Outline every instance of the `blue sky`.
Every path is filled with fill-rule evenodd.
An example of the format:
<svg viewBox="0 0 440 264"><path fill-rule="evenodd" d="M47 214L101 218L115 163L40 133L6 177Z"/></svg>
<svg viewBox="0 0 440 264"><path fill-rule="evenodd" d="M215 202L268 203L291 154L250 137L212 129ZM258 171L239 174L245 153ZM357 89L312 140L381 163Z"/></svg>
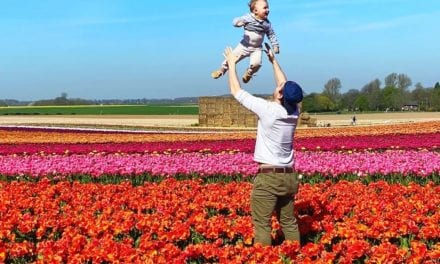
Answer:
<svg viewBox="0 0 440 264"><path fill-rule="evenodd" d="M243 32L241 28L233 28L231 20L248 12L246 0L202 1L74 0L0 0L0 99L35 100L53 98L64 92L71 98L103 99L167 98L220 95L228 93L227 78L212 80L209 73L218 67L223 59L222 52L226 46L235 46L239 41ZM440 78L440 0L403 0L271 0L269 18L278 37L281 51L278 58L288 77L300 83L307 93L321 92L325 83L334 76L342 81L342 93L352 89L361 89L363 85L377 78L382 81L391 72L407 74L414 83L420 82L424 87L432 87ZM254 93L272 93L274 84L270 65L264 57L262 67L256 76L242 88ZM248 63L247 59L239 63L238 70L240 77Z"/></svg>

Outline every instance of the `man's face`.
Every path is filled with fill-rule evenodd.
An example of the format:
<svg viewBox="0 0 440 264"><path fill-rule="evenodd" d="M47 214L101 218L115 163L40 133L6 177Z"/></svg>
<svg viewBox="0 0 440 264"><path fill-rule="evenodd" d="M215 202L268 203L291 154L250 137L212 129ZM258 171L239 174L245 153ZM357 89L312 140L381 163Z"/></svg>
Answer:
<svg viewBox="0 0 440 264"><path fill-rule="evenodd" d="M269 14L269 6L267 2L268 1L262 0L255 2L254 12L253 10L254 15L258 17L260 19L267 19L267 18Z"/></svg>

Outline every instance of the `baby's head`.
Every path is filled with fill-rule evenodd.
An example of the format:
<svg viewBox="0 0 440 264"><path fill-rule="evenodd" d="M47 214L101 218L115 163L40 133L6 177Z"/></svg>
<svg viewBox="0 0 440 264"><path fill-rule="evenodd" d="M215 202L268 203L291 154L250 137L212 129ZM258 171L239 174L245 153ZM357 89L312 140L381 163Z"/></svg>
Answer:
<svg viewBox="0 0 440 264"><path fill-rule="evenodd" d="M258 18L263 20L268 18L269 12L269 6L267 0L250 0L249 5L250 12L252 13Z"/></svg>

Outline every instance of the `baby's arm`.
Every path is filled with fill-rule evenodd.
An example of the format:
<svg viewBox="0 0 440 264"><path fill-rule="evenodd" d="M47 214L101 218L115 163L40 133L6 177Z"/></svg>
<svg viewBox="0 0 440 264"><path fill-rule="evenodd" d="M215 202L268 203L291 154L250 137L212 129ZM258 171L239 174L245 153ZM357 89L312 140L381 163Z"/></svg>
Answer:
<svg viewBox="0 0 440 264"><path fill-rule="evenodd" d="M272 45L274 53L277 54L279 53L279 45L277 37L271 25L269 25L269 29L268 27L266 34L270 41Z"/></svg>
<svg viewBox="0 0 440 264"><path fill-rule="evenodd" d="M246 15L239 17L234 18L232 24L233 22L233 26L238 27L242 27L246 25L249 21L249 16L247 13Z"/></svg>

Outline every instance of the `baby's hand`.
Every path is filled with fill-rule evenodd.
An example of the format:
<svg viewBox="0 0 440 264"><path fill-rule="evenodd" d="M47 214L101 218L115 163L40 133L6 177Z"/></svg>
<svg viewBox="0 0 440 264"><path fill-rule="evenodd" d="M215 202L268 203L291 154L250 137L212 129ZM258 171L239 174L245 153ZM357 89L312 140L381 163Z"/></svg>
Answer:
<svg viewBox="0 0 440 264"><path fill-rule="evenodd" d="M280 50L279 52L279 47L278 46L274 46L273 49L273 50L275 54L279 54Z"/></svg>
<svg viewBox="0 0 440 264"><path fill-rule="evenodd" d="M236 24L237 27L242 27L246 24L242 21L238 21Z"/></svg>

